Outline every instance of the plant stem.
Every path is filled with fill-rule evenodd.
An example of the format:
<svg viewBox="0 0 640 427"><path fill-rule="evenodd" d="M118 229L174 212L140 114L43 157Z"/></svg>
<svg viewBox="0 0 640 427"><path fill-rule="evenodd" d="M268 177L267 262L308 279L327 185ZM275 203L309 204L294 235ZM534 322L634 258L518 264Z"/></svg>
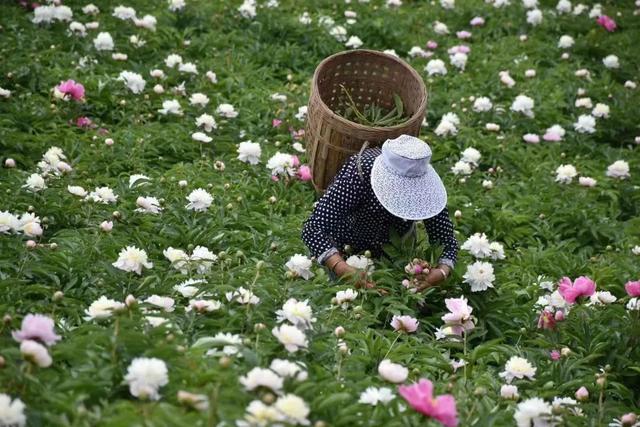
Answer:
<svg viewBox="0 0 640 427"><path fill-rule="evenodd" d="M383 358L383 360L387 358L388 355L391 351L394 345L397 341L399 339L400 333L398 333L395 338L388 350Z"/></svg>
<svg viewBox="0 0 640 427"><path fill-rule="evenodd" d="M209 408L208 421L207 423L208 427L214 427L218 424L217 415L217 407L219 388L219 384L216 383L211 393L209 401Z"/></svg>

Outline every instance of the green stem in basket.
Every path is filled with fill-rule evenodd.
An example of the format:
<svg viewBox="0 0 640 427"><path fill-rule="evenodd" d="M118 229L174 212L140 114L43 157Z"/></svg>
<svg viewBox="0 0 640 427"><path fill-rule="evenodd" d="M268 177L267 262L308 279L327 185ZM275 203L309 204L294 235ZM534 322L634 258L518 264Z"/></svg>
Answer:
<svg viewBox="0 0 640 427"><path fill-rule="evenodd" d="M341 84L340 86L343 92L344 92L348 99L348 103L355 115L361 120L362 124L368 124L369 122L365 116L363 114L358 108L350 93L346 88L345 86Z"/></svg>

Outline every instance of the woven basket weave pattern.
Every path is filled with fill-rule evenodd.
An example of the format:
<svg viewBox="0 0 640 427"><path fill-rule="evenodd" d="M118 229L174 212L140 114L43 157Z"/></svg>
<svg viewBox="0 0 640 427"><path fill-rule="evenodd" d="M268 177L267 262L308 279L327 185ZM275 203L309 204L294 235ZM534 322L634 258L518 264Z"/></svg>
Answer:
<svg viewBox="0 0 640 427"><path fill-rule="evenodd" d="M359 151L364 141L369 141L370 146L377 146L389 139L404 134L418 136L425 112L427 98L426 89L420 76L406 63L394 57L380 52L364 50L355 50L336 54L326 59L319 65L314 74L305 133L308 155L313 175L313 184L317 190L322 191L328 186L338 170L349 156ZM398 94L402 99L408 120L400 125L385 128L365 126L345 119L336 113L345 109L346 97L340 85L344 86L350 93L358 108L362 110L365 106L374 103L387 109L393 108L394 104L393 94Z"/></svg>

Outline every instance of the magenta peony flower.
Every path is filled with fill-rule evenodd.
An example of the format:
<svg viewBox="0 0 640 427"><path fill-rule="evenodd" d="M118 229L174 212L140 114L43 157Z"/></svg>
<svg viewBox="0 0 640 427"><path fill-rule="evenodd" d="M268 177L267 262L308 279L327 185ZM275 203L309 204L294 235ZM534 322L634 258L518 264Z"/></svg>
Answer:
<svg viewBox="0 0 640 427"><path fill-rule="evenodd" d="M297 175L300 180L305 181L309 181L312 179L312 175L310 167L307 165L303 165L299 167Z"/></svg>
<svg viewBox="0 0 640 427"><path fill-rule="evenodd" d="M640 297L640 281L630 281L625 284L625 290L630 297Z"/></svg>
<svg viewBox="0 0 640 427"><path fill-rule="evenodd" d="M64 82L62 82L55 88L60 92L64 94L77 101L79 101L83 99L85 95L85 90L83 85L72 80L68 80Z"/></svg>
<svg viewBox="0 0 640 427"><path fill-rule="evenodd" d="M282 120L278 119L273 119L272 122L272 126L275 128L279 127L283 122Z"/></svg>
<svg viewBox="0 0 640 427"><path fill-rule="evenodd" d="M83 117L78 117L76 120L76 126L81 128L85 128L90 127L93 123L91 119L85 116L81 116Z"/></svg>
<svg viewBox="0 0 640 427"><path fill-rule="evenodd" d="M438 421L446 427L456 427L458 423L455 398L450 394L433 397L433 386L432 382L426 379L421 379L420 381L409 386L398 386L399 393L409 404L412 408L421 413Z"/></svg>
<svg viewBox="0 0 640 427"><path fill-rule="evenodd" d="M408 333L415 332L419 324L417 319L407 315L398 316L394 315L391 322L390 322L395 331L400 332L404 332Z"/></svg>
<svg viewBox="0 0 640 427"><path fill-rule="evenodd" d="M589 297L595 293L596 285L590 278L584 276L580 276L572 283L568 277L563 277L559 284L559 292L568 303L573 304L580 297Z"/></svg>
<svg viewBox="0 0 640 427"><path fill-rule="evenodd" d="M539 317L538 324L538 328L545 329L554 329L556 320L553 313L549 311L545 310L543 310Z"/></svg>
<svg viewBox="0 0 640 427"><path fill-rule="evenodd" d="M616 30L617 26L616 22L613 19L606 15L602 15L597 18L596 22L601 26L607 30L608 32L612 32Z"/></svg>
<svg viewBox="0 0 640 427"><path fill-rule="evenodd" d="M12 332L12 336L16 341L21 342L25 340L36 340L50 346L56 343L61 337L55 334L54 327L54 323L52 319L46 316L38 314L29 314L22 320L21 329Z"/></svg>
<svg viewBox="0 0 640 427"><path fill-rule="evenodd" d="M552 350L550 353L550 358L554 361L556 361L560 359L561 357L561 353L557 350Z"/></svg>

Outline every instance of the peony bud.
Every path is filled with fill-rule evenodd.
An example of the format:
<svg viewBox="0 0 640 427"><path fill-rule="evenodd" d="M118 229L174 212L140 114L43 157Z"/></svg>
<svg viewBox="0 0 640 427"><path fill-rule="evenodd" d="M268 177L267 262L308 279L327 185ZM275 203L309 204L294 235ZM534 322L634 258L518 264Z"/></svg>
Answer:
<svg viewBox="0 0 640 427"><path fill-rule="evenodd" d="M11 315L7 314L6 313L3 317L3 323L6 325L10 325L12 321L12 319Z"/></svg>
<svg viewBox="0 0 640 427"><path fill-rule="evenodd" d="M6 363L5 359L3 358L5 357L0 356L0 369L5 367Z"/></svg>
<svg viewBox="0 0 640 427"><path fill-rule="evenodd" d="M135 297L131 294L130 294L125 298L125 302L126 306L131 308L132 307L136 305L137 305L137 301Z"/></svg>
<svg viewBox="0 0 640 427"><path fill-rule="evenodd" d="M4 163L4 166L7 168L14 168L16 167L16 163L14 159L12 158L7 158Z"/></svg>
<svg viewBox="0 0 640 427"><path fill-rule="evenodd" d="M624 415L623 415L620 420L622 424L622 426L632 426L636 424L637 420L637 415L634 413L628 413Z"/></svg>
<svg viewBox="0 0 640 427"><path fill-rule="evenodd" d="M274 204L277 202L277 198L274 196L272 196L268 199L269 203Z"/></svg>
<svg viewBox="0 0 640 427"><path fill-rule="evenodd" d="M122 215L121 214L119 211L115 211L112 213L112 217L117 219L121 218Z"/></svg>
<svg viewBox="0 0 640 427"><path fill-rule="evenodd" d="M500 394L503 399L512 399L517 400L519 397L518 390L517 386L508 384L503 384L505 385L502 385L500 390Z"/></svg>
<svg viewBox="0 0 640 427"><path fill-rule="evenodd" d="M571 354L571 350L567 347L563 347L561 350L561 355L564 357L566 357Z"/></svg>
<svg viewBox="0 0 640 427"><path fill-rule="evenodd" d="M34 240L28 240L26 243L26 247L30 249L36 248L37 244Z"/></svg>
<svg viewBox="0 0 640 427"><path fill-rule="evenodd" d="M339 338L344 336L346 332L346 330L341 326L339 326L335 328L334 332L335 336Z"/></svg>
<svg viewBox="0 0 640 427"><path fill-rule="evenodd" d="M103 221L100 225L101 230L105 232L109 232L112 230L113 226L113 222L111 221Z"/></svg>
<svg viewBox="0 0 640 427"><path fill-rule="evenodd" d="M266 325L263 323L256 323L254 326L254 330L255 332L259 332L265 329L266 329Z"/></svg>
<svg viewBox="0 0 640 427"><path fill-rule="evenodd" d="M114 140L111 138L106 138L104 142L107 146L112 146L114 144Z"/></svg>
<svg viewBox="0 0 640 427"><path fill-rule="evenodd" d="M556 321L561 321L565 320L565 315L563 311L559 310L558 312L557 310L554 316L554 317Z"/></svg>
<svg viewBox="0 0 640 427"><path fill-rule="evenodd" d="M233 361L230 357L226 356L222 356L219 360L220 367L227 368L232 364Z"/></svg>
<svg viewBox="0 0 640 427"><path fill-rule="evenodd" d="M189 183L185 180L180 180L178 183L179 186L182 187L186 187L188 184Z"/></svg>
<svg viewBox="0 0 640 427"><path fill-rule="evenodd" d="M56 291L53 295L53 301L59 301L63 299L64 297L64 293L61 291Z"/></svg>
<svg viewBox="0 0 640 427"><path fill-rule="evenodd" d="M578 401L586 401L589 397L589 393L586 387L582 386L575 392L575 396Z"/></svg>
<svg viewBox="0 0 640 427"><path fill-rule="evenodd" d="M454 217L459 219L460 218L462 217L462 212L460 210L456 210L454 213Z"/></svg>

